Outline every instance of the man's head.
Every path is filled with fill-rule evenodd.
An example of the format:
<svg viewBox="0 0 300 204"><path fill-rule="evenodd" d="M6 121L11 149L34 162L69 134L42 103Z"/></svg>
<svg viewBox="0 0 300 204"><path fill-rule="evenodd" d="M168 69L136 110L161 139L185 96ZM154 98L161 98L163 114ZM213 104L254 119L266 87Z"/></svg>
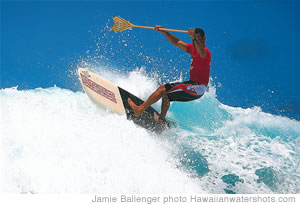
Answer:
<svg viewBox="0 0 300 204"><path fill-rule="evenodd" d="M203 38L205 35L205 33L203 29L199 28L195 28L195 34L201 34L199 35Z"/></svg>
<svg viewBox="0 0 300 204"><path fill-rule="evenodd" d="M195 34L197 39L198 37L198 41L199 39L204 45L206 38L205 33L203 29L199 28L195 28Z"/></svg>

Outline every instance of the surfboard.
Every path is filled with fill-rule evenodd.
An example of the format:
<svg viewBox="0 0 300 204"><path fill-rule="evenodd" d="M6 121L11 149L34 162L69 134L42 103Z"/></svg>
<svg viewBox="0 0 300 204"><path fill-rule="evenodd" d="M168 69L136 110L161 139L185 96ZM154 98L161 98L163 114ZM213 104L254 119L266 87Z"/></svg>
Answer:
<svg viewBox="0 0 300 204"><path fill-rule="evenodd" d="M85 92L91 100L101 108L110 110L115 113L122 115L126 115L127 119L132 121L136 124L144 128L152 131L158 133L160 133L166 129L176 125L174 122L167 121L167 122L162 124L157 122L155 119L154 114L155 112L159 117L159 114L153 107L149 107L140 117L136 117L128 103L128 97L137 105L141 105L144 101L139 98L131 93L122 88L117 86L111 82L84 68L79 68L78 73L81 84Z"/></svg>

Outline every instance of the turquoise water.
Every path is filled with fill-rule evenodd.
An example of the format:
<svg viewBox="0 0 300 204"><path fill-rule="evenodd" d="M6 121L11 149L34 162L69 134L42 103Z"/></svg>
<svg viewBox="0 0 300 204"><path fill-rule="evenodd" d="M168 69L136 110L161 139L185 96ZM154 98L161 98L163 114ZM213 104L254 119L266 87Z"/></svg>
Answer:
<svg viewBox="0 0 300 204"><path fill-rule="evenodd" d="M2 165L0 169L2 174L2 192L25 193L90 193L94 192L113 193L189 193L193 192L204 193L299 193L299 148L300 122L288 118L265 113L258 107L245 109L238 107L230 107L219 102L216 97L216 88L211 82L209 91L200 100L189 103L173 103L167 117L178 122L178 127L164 132L160 135L149 132L123 117L97 108L82 91L73 91L57 87L22 90L15 88L1 89L1 135ZM142 70L138 69L127 74L117 74L102 67L90 67L90 69L144 99L158 86L159 80L148 75ZM142 86L136 86L140 80L146 81ZM160 103L153 105L159 110Z"/></svg>

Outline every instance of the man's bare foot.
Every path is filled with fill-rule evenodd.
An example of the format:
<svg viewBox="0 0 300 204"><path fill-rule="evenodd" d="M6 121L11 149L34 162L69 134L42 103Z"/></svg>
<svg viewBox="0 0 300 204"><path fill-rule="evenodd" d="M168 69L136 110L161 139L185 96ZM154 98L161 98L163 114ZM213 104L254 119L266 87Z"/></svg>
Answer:
<svg viewBox="0 0 300 204"><path fill-rule="evenodd" d="M154 112L154 118L157 123L161 125L163 124L167 125L168 128L171 128L173 124L174 127L176 127L176 123L174 122L169 122L171 121L164 119L166 118L160 118L156 112Z"/></svg>
<svg viewBox="0 0 300 204"><path fill-rule="evenodd" d="M154 118L157 123L161 125L164 123L165 123L166 120L159 117L159 116L155 111L154 113Z"/></svg>
<svg viewBox="0 0 300 204"><path fill-rule="evenodd" d="M154 113L154 118L156 122L159 122L159 117L155 111Z"/></svg>
<svg viewBox="0 0 300 204"><path fill-rule="evenodd" d="M135 104L134 103L129 97L128 99L128 103L136 116L137 117L138 117L142 114L139 112L139 106L138 106Z"/></svg>

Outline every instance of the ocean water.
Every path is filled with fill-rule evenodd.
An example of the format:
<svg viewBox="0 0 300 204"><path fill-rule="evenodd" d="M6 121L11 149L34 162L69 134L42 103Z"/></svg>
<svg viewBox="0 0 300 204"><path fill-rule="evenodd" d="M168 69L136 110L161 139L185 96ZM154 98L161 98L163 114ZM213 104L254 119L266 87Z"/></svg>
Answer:
<svg viewBox="0 0 300 204"><path fill-rule="evenodd" d="M1 192L10 193L91 193L95 192L108 193L300 193L300 172L299 168L300 150L300 121L263 112L260 107L247 108L233 107L223 104L217 99L216 92L217 88L211 80L209 91L199 100L188 103L173 103L167 117L178 122L178 127L164 132L158 135L141 128L122 116L112 113L108 110L102 110L95 106L81 89L77 91L56 87L20 90L16 87L0 89L1 123L1 168ZM127 73L116 73L104 67L94 66L88 68L145 100L159 84L161 80L148 74L141 68ZM153 106L159 110L160 102ZM140 80L146 82L141 85Z"/></svg>
<svg viewBox="0 0 300 204"><path fill-rule="evenodd" d="M195 1L191 4L184 1L165 2L155 1L125 2L103 1L13 1L1 1L1 35L0 120L0 192L13 193L194 193L300 193L300 153L299 148L300 124L299 63L300 29L298 20L300 3L295 1ZM212 53L211 80L208 93L199 100L188 103L173 103L167 117L178 122L178 127L158 135L139 127L124 117L97 108L84 93L77 77L76 68L82 66L98 74L145 100L161 83L189 79L190 56L170 44L160 32L135 28L119 33L111 32L112 18L116 14L137 25L161 25L166 28L187 29L191 27L203 27L207 36L206 44ZM192 41L187 35L176 33L177 37L188 43ZM159 102L153 106L159 111Z"/></svg>

